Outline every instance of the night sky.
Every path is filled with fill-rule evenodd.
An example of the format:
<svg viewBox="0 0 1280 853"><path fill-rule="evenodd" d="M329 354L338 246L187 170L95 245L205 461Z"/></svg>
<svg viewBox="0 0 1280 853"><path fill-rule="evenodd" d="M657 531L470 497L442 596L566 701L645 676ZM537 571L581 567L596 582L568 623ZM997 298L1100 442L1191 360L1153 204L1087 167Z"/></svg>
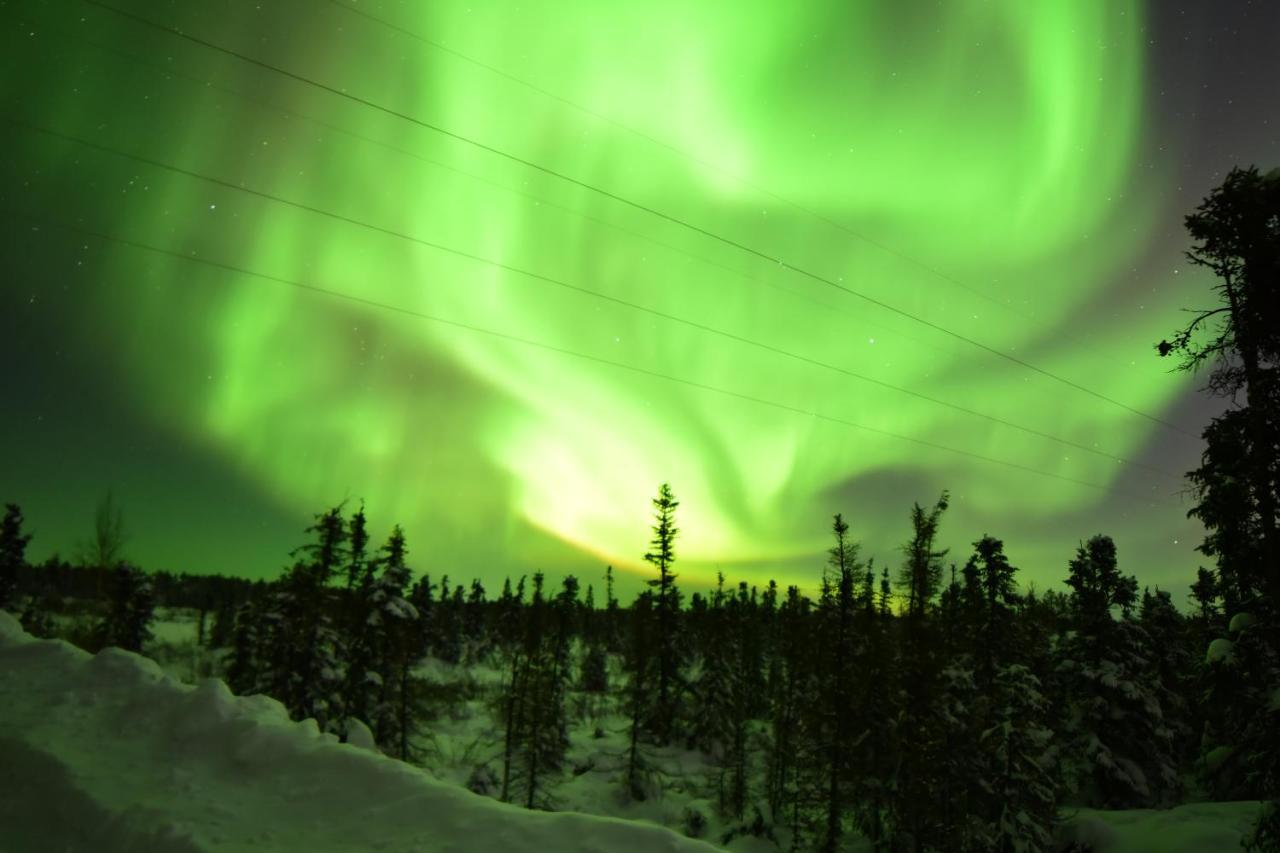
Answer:
<svg viewBox="0 0 1280 853"><path fill-rule="evenodd" d="M1140 2L698 2L576 0L544 4L362 0L168 2L60 0L0 3L3 100L0 499L21 503L34 536L29 557L73 553L108 488L125 509L129 558L148 568L275 577L314 512L364 499L377 538L402 523L417 569L499 585L504 575L574 572L597 585L605 564L642 572L651 496L668 480L679 498L681 580L695 588L715 577L812 585L820 575L832 512L843 511L865 554L897 566L911 503L953 492L941 537L959 563L982 533L999 536L1024 581L1056 586L1078 541L1101 531L1115 537L1124 569L1181 595L1202 559L1180 476L1198 461L1200 429L1219 407L1152 348L1209 297L1207 275L1187 267L1182 217L1235 165L1280 166L1280 4Z"/></svg>

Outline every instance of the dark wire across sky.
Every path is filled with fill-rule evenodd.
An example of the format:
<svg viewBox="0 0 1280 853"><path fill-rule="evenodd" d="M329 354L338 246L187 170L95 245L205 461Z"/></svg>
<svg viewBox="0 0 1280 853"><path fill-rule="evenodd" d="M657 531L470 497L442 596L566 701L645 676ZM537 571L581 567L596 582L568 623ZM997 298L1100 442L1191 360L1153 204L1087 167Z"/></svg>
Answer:
<svg viewBox="0 0 1280 853"><path fill-rule="evenodd" d="M830 8L721 17L715 7L664 28L675 7L585 9L562 27L443 5L417 17L375 2L356 14L335 1L323 10L231 3L225 15L131 4L40 5L9 21L10 65L36 71L27 90L6 87L7 113L44 134L12 127L3 198L15 243L11 348L30 369L11 430L31 452L14 467L14 491L39 529L38 546L66 550L100 492L113 485L133 514L139 560L270 575L311 513L345 498L364 498L376 523L402 522L427 553L491 580L532 567L587 574L605 562L638 567L648 496L666 479L682 498L685 568L695 585L723 566L745 577L810 583L830 512L844 511L868 549L892 561L911 501L954 492L948 523L958 557L984 531L1002 536L1031 581L1055 583L1075 541L1103 530L1165 587L1194 574L1196 529L1169 500L1197 451L1193 436L1210 413L1149 349L1206 287L1181 262L1180 214L1223 171L1161 83L1199 74L1216 86L1222 70L1209 58L1171 68L1165 45L1179 25L1138 4L1080 4L1067 34L1049 12L951 21L942 31L908 31L892 12ZM1276 153L1274 128L1223 130L1238 152ZM77 419L76 386L100 402L92 429ZM484 334L439 334L395 315L441 321ZM1210 27L1220 41L1254 39L1248 27ZM67 224L31 237L21 221ZM298 287L343 295L343 301L309 299ZM1273 61L1242 49L1237 65Z"/></svg>

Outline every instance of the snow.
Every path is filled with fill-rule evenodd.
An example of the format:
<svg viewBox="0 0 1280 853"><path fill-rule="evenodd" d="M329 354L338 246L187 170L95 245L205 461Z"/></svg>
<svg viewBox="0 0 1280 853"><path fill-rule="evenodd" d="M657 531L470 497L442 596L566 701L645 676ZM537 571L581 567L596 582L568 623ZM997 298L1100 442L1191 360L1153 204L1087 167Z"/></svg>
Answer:
<svg viewBox="0 0 1280 853"><path fill-rule="evenodd" d="M1106 811L1083 809L1066 816L1058 834L1060 842L1074 841L1095 853L1202 853L1239 850L1242 836L1249 830L1259 814L1260 804L1255 801L1186 804L1167 810Z"/></svg>
<svg viewBox="0 0 1280 853"><path fill-rule="evenodd" d="M93 657L61 641L35 641L22 632L15 620L0 610L0 849L188 852L257 850L508 851L717 850L665 828L689 827L695 812L702 815L702 837L718 842L730 825L721 821L700 782L710 769L705 755L676 748L650 749L649 759L660 772L661 796L629 803L618 797L617 778L626 741L624 722L596 697L581 696L586 708L573 728L565 778L554 790L555 807L597 814L528 812L467 791L462 785L477 768L494 768L499 745L487 709L507 670L499 666L455 665L429 659L419 670L436 688L460 691L449 713L431 721L423 741L435 774L377 755L366 732L354 727L343 746L319 732L313 721L290 722L279 702L263 696L235 697L215 678L187 686L165 673L189 671L110 648ZM1168 811L1103 811L1064 809L1060 838L1089 841L1096 853L1198 853L1236 850L1260 806L1257 802L1188 804ZM726 845L736 853L777 853L780 848L766 839L739 835ZM194 639L194 622L181 619L190 635L177 649ZM851 839L851 850L866 851L865 839ZM169 652L171 643L156 643L153 648Z"/></svg>
<svg viewBox="0 0 1280 853"><path fill-rule="evenodd" d="M1245 611L1232 616L1228 628L1229 632L1234 634L1243 630L1254 624L1255 620L1253 616Z"/></svg>
<svg viewBox="0 0 1280 853"><path fill-rule="evenodd" d="M91 656L62 641L37 641L24 634L14 618L0 610L0 790L0 840L5 848L185 853L288 849L309 850L452 851L483 849L516 851L711 850L715 848L652 824L571 813L529 812L436 780L418 769L320 734L313 721L291 722L278 702L266 697L234 697L220 680L206 679L196 687L179 683L146 658L112 648Z"/></svg>
<svg viewBox="0 0 1280 853"><path fill-rule="evenodd" d="M1221 745L1213 748L1206 753L1203 760L1206 773L1213 775L1236 751L1236 747L1229 745Z"/></svg>
<svg viewBox="0 0 1280 853"><path fill-rule="evenodd" d="M367 750L375 753L378 751L374 737L367 725L357 719L347 721L346 728L346 741L349 745Z"/></svg>
<svg viewBox="0 0 1280 853"><path fill-rule="evenodd" d="M1206 653L1206 662L1211 663L1220 662L1228 664L1232 663L1234 659L1233 648L1233 644L1230 640L1223 638L1219 638L1212 640Z"/></svg>

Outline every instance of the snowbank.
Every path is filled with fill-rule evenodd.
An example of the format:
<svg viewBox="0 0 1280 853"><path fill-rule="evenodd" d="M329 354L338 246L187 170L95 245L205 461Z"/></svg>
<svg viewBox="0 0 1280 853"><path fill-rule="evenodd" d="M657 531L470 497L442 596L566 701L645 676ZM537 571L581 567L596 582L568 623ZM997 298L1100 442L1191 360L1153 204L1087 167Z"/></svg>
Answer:
<svg viewBox="0 0 1280 853"><path fill-rule="evenodd" d="M292 723L278 702L264 697L234 697L221 681L210 679L193 688L170 679L149 659L110 648L93 657L61 641L37 641L26 635L11 616L0 610L0 849L14 850L154 851L158 853L259 850L348 851L704 851L716 849L654 825L568 813L527 812L437 781L407 765L321 735L311 721Z"/></svg>
<svg viewBox="0 0 1280 853"><path fill-rule="evenodd" d="M1104 811L1085 809L1063 814L1063 824L1059 829L1059 840L1080 842L1096 853L1210 853L1214 851L1240 851L1242 837L1250 830L1262 806L1256 801L1239 802L1187 804L1167 810Z"/></svg>
<svg viewBox="0 0 1280 853"><path fill-rule="evenodd" d="M1223 638L1218 638L1211 641L1206 653L1206 663L1212 664L1220 662L1228 665L1234 663L1234 645L1230 640Z"/></svg>

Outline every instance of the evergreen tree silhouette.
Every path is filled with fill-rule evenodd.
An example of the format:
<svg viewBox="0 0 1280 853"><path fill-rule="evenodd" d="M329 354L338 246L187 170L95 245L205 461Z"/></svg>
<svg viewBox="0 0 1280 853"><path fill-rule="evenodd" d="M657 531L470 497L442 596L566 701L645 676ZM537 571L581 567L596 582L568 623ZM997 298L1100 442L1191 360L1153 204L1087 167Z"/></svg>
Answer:
<svg viewBox="0 0 1280 853"><path fill-rule="evenodd" d="M31 535L22 533L23 519L21 509L17 504L6 504L3 520L0 524L0 610L14 610L18 604L17 595L19 571L26 566L25 550L31 539Z"/></svg>
<svg viewBox="0 0 1280 853"><path fill-rule="evenodd" d="M108 595L108 610L98 629L98 646L114 646L128 651L141 652L145 643L151 639L150 624L154 618L155 600L150 579L138 568L121 563L113 570Z"/></svg>
<svg viewBox="0 0 1280 853"><path fill-rule="evenodd" d="M420 613L407 599L411 573L406 563L408 550L403 530L397 525L368 567L367 580L360 583L366 591L361 611L365 613L365 627L360 645L364 650L360 678L347 681L353 690L349 715L368 724L382 750L403 760L409 757L409 740L416 727L419 692L412 668L417 658L414 636Z"/></svg>
<svg viewBox="0 0 1280 853"><path fill-rule="evenodd" d="M239 695L247 695L259 692L264 685L261 676L260 669L259 650L264 647L259 632L259 625L262 618L252 602L245 602L236 612L232 646L232 654L226 676L227 683L232 691Z"/></svg>
<svg viewBox="0 0 1280 853"><path fill-rule="evenodd" d="M972 627L976 650L980 650L978 661L979 688L985 690L992 684L998 663L1011 661L1012 656L1014 611L1019 600L1013 578L1017 570L1010 564L1003 550L1003 543L998 539L985 535L974 544L975 551L970 560L976 581L978 597L971 593L970 600L979 607ZM966 564L966 574L971 570Z"/></svg>
<svg viewBox="0 0 1280 853"><path fill-rule="evenodd" d="M1234 168L1185 221L1194 244L1186 256L1194 264L1213 272L1219 306L1197 311L1191 322L1156 347L1161 356L1179 355L1180 369L1194 371L1211 362L1209 390L1232 398L1244 390L1247 405L1216 418L1206 432L1205 463L1192 476L1200 501L1193 511L1211 532L1202 550L1229 562L1232 579L1269 596L1272 610L1280 614L1280 452L1280 321L1280 201L1280 169L1265 176L1254 168ZM1246 524L1255 535L1230 535L1230 527Z"/></svg>
<svg viewBox="0 0 1280 853"><path fill-rule="evenodd" d="M355 592L362 587L367 587L367 574L370 568L367 559L367 550L369 539L366 514L363 501L360 506L351 516L348 523L348 557L346 571L346 588L349 593Z"/></svg>
<svg viewBox="0 0 1280 853"><path fill-rule="evenodd" d="M668 744L678 712L678 706L681 651L679 632L680 602L679 591L675 584L676 576L671 570L676 558L674 544L679 531L675 524L675 510L679 506L669 485L664 483L653 500L654 520L651 549L643 558L658 570L659 576L648 580L647 584L655 590L654 605L657 621L657 667L656 700L653 706L650 731L659 744Z"/></svg>
<svg viewBox="0 0 1280 853"><path fill-rule="evenodd" d="M800 594L798 587L789 586L778 614L778 638L770 680L771 711L770 716L770 747L766 780L767 796L771 811L777 821L785 821L791 829L793 840L798 842L800 834L800 810L803 806L799 763L804 745L801 721L806 708L810 706L810 679L811 643L809 634L810 602Z"/></svg>
<svg viewBox="0 0 1280 853"><path fill-rule="evenodd" d="M315 540L294 551L295 562L282 579L263 617L260 640L266 646L262 662L265 678L265 691L281 701L294 719L314 718L322 731L340 730L344 711L340 704L343 675L338 630L334 627L333 606L330 584L348 564L348 529L342 515L342 507L338 506L316 516L315 524L306 529Z"/></svg>
<svg viewBox="0 0 1280 853"><path fill-rule="evenodd" d="M1072 589L1074 630L1065 643L1059 669L1073 703L1064 735L1069 745L1067 753L1083 762L1070 768L1070 776L1087 803L1100 807L1125 808L1168 805L1178 793L1179 782L1172 753L1173 732L1166 725L1161 704L1158 674L1151 657L1151 640L1130 614L1136 601L1136 579L1119 572L1115 544L1109 537L1099 535L1080 546L1069 566L1068 586ZM1121 609L1121 619L1113 619L1112 608Z"/></svg>
<svg viewBox="0 0 1280 853"><path fill-rule="evenodd" d="M896 835L919 847L937 846L941 834L933 804L937 795L934 768L945 746L937 727L933 725L938 681L942 668L937 651L936 627L932 622L930 609L940 589L945 551L935 546L941 516L948 507L949 497L944 491L934 506L927 511L916 503L911 512L912 537L904 547L905 559L899 574L898 585L905 593L906 604L902 627L899 704L896 712L897 742L897 777L892 783L892 814Z"/></svg>
<svg viewBox="0 0 1280 853"><path fill-rule="evenodd" d="M862 568L857 559L858 546L848 540L849 527L840 514L835 514L832 525L835 542L828 554L828 577L824 578L824 594L819 614L824 628L820 641L823 665L820 673L822 712L814 731L820 736L821 748L815 756L823 763L822 773L825 777L825 817L822 846L823 851L836 851L841 843L853 744L852 719L855 663L860 650L855 633L855 577L860 576Z"/></svg>
<svg viewBox="0 0 1280 853"><path fill-rule="evenodd" d="M653 618L654 598L652 591L645 590L630 607L629 620L630 633L624 657L624 667L627 677L624 695L624 707L628 720L627 729L628 743L623 782L626 795L631 801L645 801L649 796L652 768L642 744L642 734L654 713L652 687L656 680L657 663L653 652L654 632Z"/></svg>

